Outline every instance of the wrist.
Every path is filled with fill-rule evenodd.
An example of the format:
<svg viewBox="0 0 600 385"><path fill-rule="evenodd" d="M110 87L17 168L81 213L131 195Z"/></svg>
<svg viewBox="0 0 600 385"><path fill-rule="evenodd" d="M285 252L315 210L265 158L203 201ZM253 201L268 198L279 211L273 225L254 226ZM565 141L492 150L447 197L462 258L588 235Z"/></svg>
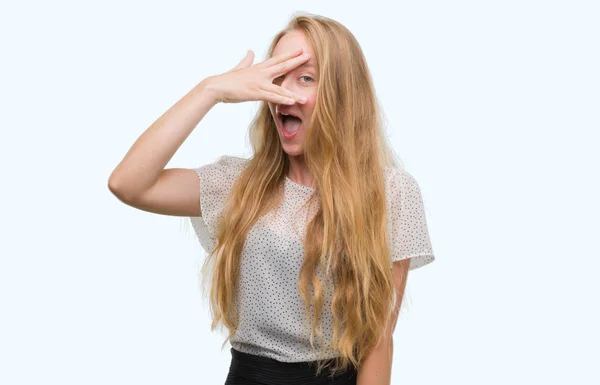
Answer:
<svg viewBox="0 0 600 385"><path fill-rule="evenodd" d="M206 95L213 105L217 104L222 101L219 98L218 93L215 89L213 83L214 85L214 77L210 76L202 80L195 88L201 93Z"/></svg>

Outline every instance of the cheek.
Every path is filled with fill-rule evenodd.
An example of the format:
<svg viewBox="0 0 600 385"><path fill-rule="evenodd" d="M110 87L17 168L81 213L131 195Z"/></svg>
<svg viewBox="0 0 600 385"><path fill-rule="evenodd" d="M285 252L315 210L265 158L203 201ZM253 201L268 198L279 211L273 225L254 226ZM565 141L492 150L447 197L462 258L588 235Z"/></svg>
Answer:
<svg viewBox="0 0 600 385"><path fill-rule="evenodd" d="M302 108L304 116L310 117L311 116L315 106L316 100L316 95L306 95L307 99L306 103L302 105Z"/></svg>
<svg viewBox="0 0 600 385"><path fill-rule="evenodd" d="M312 93L307 93L302 96L305 96L307 99L307 103L306 101L305 105L314 105L314 104L316 101L316 94Z"/></svg>

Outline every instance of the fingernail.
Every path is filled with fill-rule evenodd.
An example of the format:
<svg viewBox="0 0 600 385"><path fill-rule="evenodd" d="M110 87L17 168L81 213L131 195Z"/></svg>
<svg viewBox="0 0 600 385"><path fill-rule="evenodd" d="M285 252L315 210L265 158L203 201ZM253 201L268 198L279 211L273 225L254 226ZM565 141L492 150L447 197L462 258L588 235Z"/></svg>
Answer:
<svg viewBox="0 0 600 385"><path fill-rule="evenodd" d="M304 103L307 101L307 98L305 97L301 97L300 100L303 104Z"/></svg>

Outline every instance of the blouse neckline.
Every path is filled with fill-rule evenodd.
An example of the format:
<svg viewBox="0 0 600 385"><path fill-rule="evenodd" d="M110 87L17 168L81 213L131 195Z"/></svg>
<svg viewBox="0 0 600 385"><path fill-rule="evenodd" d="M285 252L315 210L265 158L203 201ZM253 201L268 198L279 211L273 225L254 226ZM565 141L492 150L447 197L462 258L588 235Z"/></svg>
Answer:
<svg viewBox="0 0 600 385"><path fill-rule="evenodd" d="M311 192L315 189L309 186L303 185L296 182L291 179L286 175L286 179L289 183L307 191Z"/></svg>

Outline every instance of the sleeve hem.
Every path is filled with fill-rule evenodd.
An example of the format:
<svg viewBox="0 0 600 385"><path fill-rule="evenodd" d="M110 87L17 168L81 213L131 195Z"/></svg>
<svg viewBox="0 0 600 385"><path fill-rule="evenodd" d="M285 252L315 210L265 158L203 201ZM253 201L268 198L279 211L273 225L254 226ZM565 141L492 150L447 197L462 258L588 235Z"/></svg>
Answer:
<svg viewBox="0 0 600 385"><path fill-rule="evenodd" d="M435 255L432 253L423 253L421 254L413 254L405 256L394 256L391 261L390 266L392 266L394 262L400 261L406 259L410 259L409 271L422 267L431 263L435 261Z"/></svg>

